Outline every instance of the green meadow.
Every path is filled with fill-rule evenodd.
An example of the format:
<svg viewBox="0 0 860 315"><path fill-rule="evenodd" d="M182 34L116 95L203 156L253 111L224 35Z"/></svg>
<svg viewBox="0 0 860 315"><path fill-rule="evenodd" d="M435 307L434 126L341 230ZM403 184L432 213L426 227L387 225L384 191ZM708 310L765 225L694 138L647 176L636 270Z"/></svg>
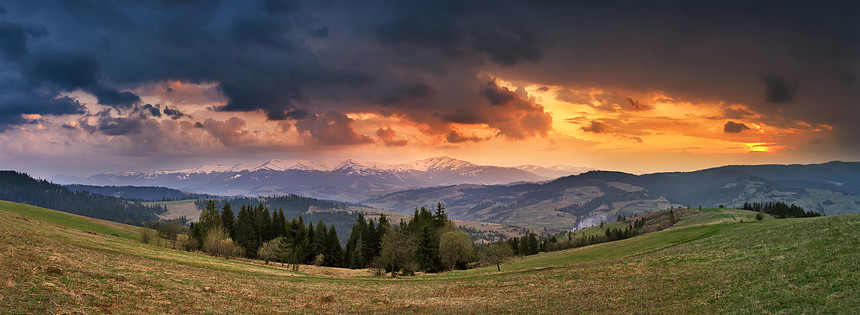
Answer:
<svg viewBox="0 0 860 315"><path fill-rule="evenodd" d="M614 242L512 259L502 265L502 272L497 272L495 266L443 273L396 278L374 277L370 271L304 266L297 273L279 265L241 259L226 259L169 249L167 242L160 246L139 243L140 228L9 202L0 202L0 301L4 313L246 313L250 314L295 313L572 313L854 313L860 309L860 214L798 219L751 219L749 210L708 209L684 218L670 229Z"/></svg>

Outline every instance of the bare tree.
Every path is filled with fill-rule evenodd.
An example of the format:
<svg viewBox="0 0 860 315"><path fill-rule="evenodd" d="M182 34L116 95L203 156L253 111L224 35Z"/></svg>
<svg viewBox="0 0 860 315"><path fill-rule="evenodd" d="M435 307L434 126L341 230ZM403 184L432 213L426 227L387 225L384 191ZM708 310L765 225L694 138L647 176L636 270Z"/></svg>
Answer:
<svg viewBox="0 0 860 315"><path fill-rule="evenodd" d="M500 264L507 260L507 259L513 255L513 251L510 246L507 242L497 242L489 245L484 248L481 253L481 261L491 264L495 264L497 266L497 270L500 271Z"/></svg>

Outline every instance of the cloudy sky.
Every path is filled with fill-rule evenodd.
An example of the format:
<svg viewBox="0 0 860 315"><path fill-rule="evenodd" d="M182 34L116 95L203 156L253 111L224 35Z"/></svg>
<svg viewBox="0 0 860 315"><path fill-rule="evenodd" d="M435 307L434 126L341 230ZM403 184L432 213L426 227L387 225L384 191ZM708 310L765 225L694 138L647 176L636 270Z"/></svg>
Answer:
<svg viewBox="0 0 860 315"><path fill-rule="evenodd" d="M38 176L191 167L206 163L248 162L269 159L347 159L400 162L445 155L486 165L574 165L635 172L694 169L727 164L806 163L860 159L860 5L855 1L482 1L251 1L164 0L140 1L65 0L59 1L0 1L0 168L26 171Z"/></svg>

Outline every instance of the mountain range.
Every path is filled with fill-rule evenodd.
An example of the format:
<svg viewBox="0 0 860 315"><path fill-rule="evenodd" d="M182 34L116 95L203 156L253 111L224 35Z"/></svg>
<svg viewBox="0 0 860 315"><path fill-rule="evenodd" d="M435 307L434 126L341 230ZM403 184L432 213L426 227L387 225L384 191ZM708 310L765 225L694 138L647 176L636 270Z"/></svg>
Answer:
<svg viewBox="0 0 860 315"><path fill-rule="evenodd" d="M595 171L560 178L545 183L527 183L512 185L481 185L467 184L405 190L363 201L367 206L402 211L443 202L451 216L460 219L556 229L582 228L612 221L619 215L630 216L673 207L740 207L745 202L785 202L827 215L860 212L860 162L831 162L823 164L803 165L777 165L727 166L691 172L679 172L636 175L619 172Z"/></svg>
<svg viewBox="0 0 860 315"><path fill-rule="evenodd" d="M162 186L190 192L219 195L267 196L293 193L316 198L357 202L379 195L406 189L461 184L478 184L487 185L543 181L566 175L577 174L585 169L565 166L544 167L529 165L513 167L485 166L447 157L437 157L406 163L390 164L349 160L341 161L296 161L272 160L251 164L210 164L190 169L141 172L106 173L90 176L77 176L59 175L49 178L55 182L66 184L105 185Z"/></svg>
<svg viewBox="0 0 860 315"><path fill-rule="evenodd" d="M785 202L827 215L860 212L860 162L834 162L806 165L778 165L726 166L690 172L674 172L637 175L620 172L594 171L578 174L582 168L562 167L546 168L526 165L517 167L484 166L446 157L438 157L407 163L389 164L348 160L336 162L271 160L255 164L209 165L183 170L102 174L86 177L55 176L51 179L56 182L108 185L163 186L190 192L220 195L268 196L292 193L316 198L357 203L381 209L409 213L418 206L432 207L438 202L444 203L451 218L557 230L586 227L612 221L619 215L630 216L673 207L739 207L745 202ZM547 178L554 172L576 174L553 179Z"/></svg>

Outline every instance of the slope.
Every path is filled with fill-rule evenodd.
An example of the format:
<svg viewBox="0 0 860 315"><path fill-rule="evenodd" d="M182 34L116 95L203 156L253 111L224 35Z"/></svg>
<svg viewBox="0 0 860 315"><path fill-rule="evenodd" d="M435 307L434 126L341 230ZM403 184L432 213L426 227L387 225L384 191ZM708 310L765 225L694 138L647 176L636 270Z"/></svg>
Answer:
<svg viewBox="0 0 860 315"><path fill-rule="evenodd" d="M614 220L617 215L631 216L676 206L697 207L739 207L745 202L782 202L799 206L826 215L853 213L860 211L860 163L854 162L831 162L826 164L727 166L697 171L636 175L619 172L595 171L559 178L550 182L509 185L460 185L404 190L366 200L361 203L379 208L392 209L409 209L442 201L454 218L551 229L583 228Z"/></svg>
<svg viewBox="0 0 860 315"><path fill-rule="evenodd" d="M384 312L407 313L500 313L621 312L744 313L837 313L860 309L860 268L860 236L855 227L860 223L860 215L702 225L673 229L621 241L532 256L503 264L503 273L487 268L399 279L346 276L324 276L290 272L273 265L265 266L254 263L220 259L141 244L133 240L135 228L14 203L0 202L0 296L0 301L10 313L163 313Z"/></svg>
<svg viewBox="0 0 860 315"><path fill-rule="evenodd" d="M43 180L37 180L24 173L12 171L0 171L0 200L7 200L26 203L48 208L57 209L72 213L118 222L132 221L136 222L157 220L159 214L166 212L162 207L148 206L135 201L85 192L76 192L62 186Z"/></svg>

